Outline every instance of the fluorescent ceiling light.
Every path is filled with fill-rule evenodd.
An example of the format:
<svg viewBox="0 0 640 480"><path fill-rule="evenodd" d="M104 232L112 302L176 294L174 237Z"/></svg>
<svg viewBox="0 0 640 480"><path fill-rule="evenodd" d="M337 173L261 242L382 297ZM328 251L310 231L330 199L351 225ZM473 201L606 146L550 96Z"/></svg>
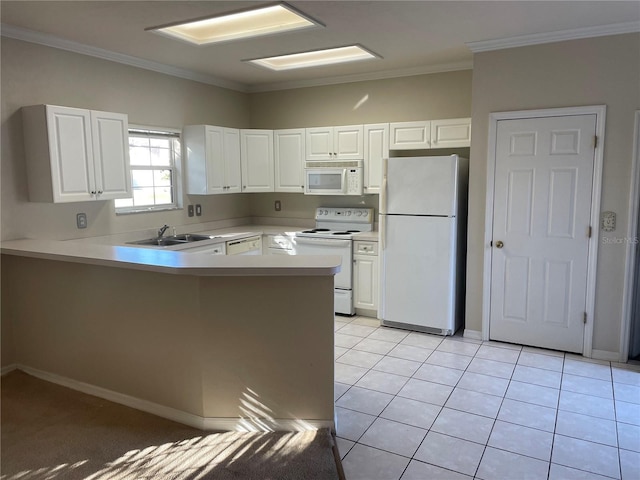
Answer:
<svg viewBox="0 0 640 480"><path fill-rule="evenodd" d="M146 29L177 38L194 44L201 45L285 32L297 29L321 26L321 24L301 14L288 5L283 3L274 5L273 4L255 9L239 11L219 16L196 19L191 21L149 28Z"/></svg>
<svg viewBox="0 0 640 480"><path fill-rule="evenodd" d="M277 71L319 66L380 58L379 56L369 51L358 45L340 47L285 55L248 60L246 61Z"/></svg>

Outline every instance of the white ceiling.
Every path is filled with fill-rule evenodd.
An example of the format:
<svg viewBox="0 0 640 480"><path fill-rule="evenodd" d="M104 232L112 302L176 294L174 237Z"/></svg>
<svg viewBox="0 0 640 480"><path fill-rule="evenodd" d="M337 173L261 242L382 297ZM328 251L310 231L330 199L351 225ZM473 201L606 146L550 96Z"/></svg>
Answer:
<svg viewBox="0 0 640 480"><path fill-rule="evenodd" d="M640 0L614 1L400 1L293 1L287 2L326 26L321 28L206 46L193 46L144 30L149 27L240 9L270 2L240 1L1 1L2 35L87 53L244 91L256 91L470 68L474 50L640 30ZM247 59L344 45L358 43L380 55L382 59L357 63L292 71L273 72L241 61ZM488 42L506 39L510 42Z"/></svg>

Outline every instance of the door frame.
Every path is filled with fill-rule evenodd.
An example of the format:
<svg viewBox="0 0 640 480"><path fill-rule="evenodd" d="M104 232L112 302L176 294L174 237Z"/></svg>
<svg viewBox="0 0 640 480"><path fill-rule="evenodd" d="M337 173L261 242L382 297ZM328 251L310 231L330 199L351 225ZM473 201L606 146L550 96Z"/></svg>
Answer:
<svg viewBox="0 0 640 480"><path fill-rule="evenodd" d="M482 340L489 340L491 304L491 274L493 249L491 245L493 233L496 158L498 121L509 120L567 116L592 114L596 114L596 133L598 141L595 151L592 192L591 213L590 218L592 233L589 243L587 265L587 283L586 302L587 322L585 326L582 356L590 358L592 354L592 345L598 248L599 240L599 224L601 197L606 109L605 105L499 112L490 113L489 122L486 191L485 224L483 270L483 300L482 323Z"/></svg>
<svg viewBox="0 0 640 480"><path fill-rule="evenodd" d="M626 241L626 248L625 279L623 293L623 306L619 352L620 356L619 361L623 363L627 363L629 352L629 346L632 321L631 316L633 309L632 303L634 296L635 283L636 246L633 241ZM627 240L637 239L640 234L638 220L640 201L640 110L636 110L635 113L633 152L631 170L631 176L629 200L628 229Z"/></svg>

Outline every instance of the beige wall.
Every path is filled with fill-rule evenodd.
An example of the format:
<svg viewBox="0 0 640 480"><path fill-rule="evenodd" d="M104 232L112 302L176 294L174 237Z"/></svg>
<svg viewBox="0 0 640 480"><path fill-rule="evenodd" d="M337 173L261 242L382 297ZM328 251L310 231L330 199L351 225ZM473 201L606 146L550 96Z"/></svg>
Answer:
<svg viewBox="0 0 640 480"><path fill-rule="evenodd" d="M131 124L167 127L182 129L182 125L204 123L233 127L246 127L249 123L249 98L246 94L182 79L91 57L2 37L1 97L2 167L2 240L32 236L59 239L110 234L159 226L163 224L178 225L250 216L250 204L247 195L221 196L194 196L185 198L185 203L200 203L203 207L203 217L188 218L185 210L159 213L115 216L113 202L104 201L63 204L29 203L28 199L20 106L42 103L127 113ZM75 219L77 212L87 212L89 227L85 230L76 230Z"/></svg>
<svg viewBox="0 0 640 480"><path fill-rule="evenodd" d="M470 116L471 98L471 70L453 72L315 87L252 94L250 98L251 126L255 128L287 128L419 120L464 117Z"/></svg>
<svg viewBox="0 0 640 480"><path fill-rule="evenodd" d="M123 394L204 418L225 419L232 423L242 417L257 415L242 403L248 400L275 419L318 420L330 425L333 421L333 275L285 276L192 276L2 255L2 320L13 323L15 356L12 363Z"/></svg>
<svg viewBox="0 0 640 480"><path fill-rule="evenodd" d="M618 222L616 230L605 235L613 237L626 237L633 138L634 111L640 107L640 34L628 34L480 53L474 56L473 87L472 139L470 173L469 246L467 282L467 329L482 330L482 272L483 266L488 122L490 112L605 104L607 107L601 211L616 211ZM601 235L597 273L596 307L594 326L593 349L609 352L619 352L625 258L625 246L621 244L603 244Z"/></svg>
<svg viewBox="0 0 640 480"><path fill-rule="evenodd" d="M255 128L297 128L317 126L358 124L465 117L469 117L471 110L471 70L451 72L317 87L303 88L251 94L250 98L251 126ZM277 219L290 218L313 218L317 206L326 206L378 207L378 194L359 197L307 196L292 194L265 194L251 197L251 212L255 216ZM275 199L282 201L282 210L276 213L273 206Z"/></svg>
<svg viewBox="0 0 640 480"><path fill-rule="evenodd" d="M61 239L103 235L157 227L163 224L176 225L252 216L280 219L312 219L317 205L377 207L378 195L352 198L261 194L213 196L185 196L185 203L202 203L204 216L188 218L185 210L134 215L116 216L112 202L88 202L69 204L32 203L28 202L20 107L40 103L54 104L127 113L131 124L180 128L184 125L202 123L240 128L290 128L320 125L338 125L471 116L471 70L253 94L245 94L69 52L2 37L2 152L2 240L32 236ZM78 231L74 221L78 212L87 212L89 227ZM275 212L272 201L277 198L283 202L282 212Z"/></svg>

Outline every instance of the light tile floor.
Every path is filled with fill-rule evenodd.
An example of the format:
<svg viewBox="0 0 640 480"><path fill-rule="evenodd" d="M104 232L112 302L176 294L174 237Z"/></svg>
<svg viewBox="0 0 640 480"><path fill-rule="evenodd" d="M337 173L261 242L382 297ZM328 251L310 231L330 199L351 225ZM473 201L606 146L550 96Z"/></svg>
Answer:
<svg viewBox="0 0 640 480"><path fill-rule="evenodd" d="M640 479L640 367L586 359L577 355L496 342L483 342L456 336L447 338L379 326L378 320L366 317L335 317L335 397L338 444L347 480L387 480L466 479L499 480L542 479L555 480Z"/></svg>

